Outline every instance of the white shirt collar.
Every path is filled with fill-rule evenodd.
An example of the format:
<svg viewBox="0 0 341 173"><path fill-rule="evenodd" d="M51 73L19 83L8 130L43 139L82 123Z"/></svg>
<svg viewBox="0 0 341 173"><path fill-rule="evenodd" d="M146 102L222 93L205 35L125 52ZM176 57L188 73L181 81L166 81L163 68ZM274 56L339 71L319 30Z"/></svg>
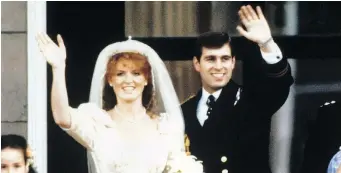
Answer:
<svg viewBox="0 0 341 173"><path fill-rule="evenodd" d="M208 92L203 88L202 89L202 93L201 100L205 101L206 103L206 101L210 95L213 95L215 97L215 101L218 99L221 93L222 89L220 89L216 91L211 94Z"/></svg>
<svg viewBox="0 0 341 173"><path fill-rule="evenodd" d="M202 89L202 94L200 100L198 104L197 111L197 116L199 123L203 126L204 123L208 117L207 114L208 106L206 104L207 100L210 95L213 95L215 98L216 101L219 97L221 93L222 89L219 90L211 94L207 92L203 87Z"/></svg>

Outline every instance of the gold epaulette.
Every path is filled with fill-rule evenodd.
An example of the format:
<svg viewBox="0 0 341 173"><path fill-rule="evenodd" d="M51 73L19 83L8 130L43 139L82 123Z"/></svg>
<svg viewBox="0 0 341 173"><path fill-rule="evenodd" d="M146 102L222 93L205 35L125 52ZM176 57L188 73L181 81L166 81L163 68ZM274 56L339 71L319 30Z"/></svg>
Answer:
<svg viewBox="0 0 341 173"><path fill-rule="evenodd" d="M181 105L188 101L189 100L196 96L196 94L193 94L188 97L188 98L181 102Z"/></svg>
<svg viewBox="0 0 341 173"><path fill-rule="evenodd" d="M187 134L185 134L185 150L187 155L191 155L189 147L190 147L190 140Z"/></svg>

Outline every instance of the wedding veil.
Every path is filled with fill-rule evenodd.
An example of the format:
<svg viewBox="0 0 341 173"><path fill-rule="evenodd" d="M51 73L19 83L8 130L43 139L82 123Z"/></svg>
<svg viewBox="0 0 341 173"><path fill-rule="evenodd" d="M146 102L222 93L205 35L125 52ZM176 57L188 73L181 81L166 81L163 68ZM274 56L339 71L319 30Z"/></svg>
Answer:
<svg viewBox="0 0 341 173"><path fill-rule="evenodd" d="M128 40L111 44L105 47L100 53L97 60L94 71L91 84L90 96L89 101L96 104L103 109L103 92L105 81L106 66L110 58L114 55L118 53L129 52L133 52L141 54L146 56L152 70L153 89L155 93L156 107L164 116L171 128L171 133L177 137L172 141L176 143L183 151L184 144L184 122L180 104L174 88L172 81L165 65L157 53L149 46L141 42L132 39L128 39ZM89 168L90 173L95 173L95 167L88 152Z"/></svg>

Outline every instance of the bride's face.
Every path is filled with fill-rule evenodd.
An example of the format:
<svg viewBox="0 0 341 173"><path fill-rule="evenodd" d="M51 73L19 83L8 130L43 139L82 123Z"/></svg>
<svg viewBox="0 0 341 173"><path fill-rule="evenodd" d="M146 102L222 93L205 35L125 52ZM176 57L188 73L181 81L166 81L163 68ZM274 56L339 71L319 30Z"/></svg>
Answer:
<svg viewBox="0 0 341 173"><path fill-rule="evenodd" d="M147 80L145 76L141 67L138 67L138 65L134 60L128 59L119 59L115 65L116 65L114 72L109 83L113 88L117 98L118 103L119 102L132 102L138 100L136 99L142 100L142 95L144 88L147 84Z"/></svg>

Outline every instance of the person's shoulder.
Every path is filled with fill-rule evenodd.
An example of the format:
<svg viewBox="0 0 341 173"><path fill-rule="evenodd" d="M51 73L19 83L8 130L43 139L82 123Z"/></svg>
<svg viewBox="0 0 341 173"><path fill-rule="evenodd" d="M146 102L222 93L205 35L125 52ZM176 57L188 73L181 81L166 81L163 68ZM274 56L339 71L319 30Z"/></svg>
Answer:
<svg viewBox="0 0 341 173"><path fill-rule="evenodd" d="M334 100L328 100L330 101L325 101L324 103L320 105L320 109L328 109L333 108L339 105L340 105L341 102Z"/></svg>
<svg viewBox="0 0 341 173"><path fill-rule="evenodd" d="M78 107L78 109L100 109L98 105L94 103L90 102L84 102L86 103L81 103Z"/></svg>
<svg viewBox="0 0 341 173"><path fill-rule="evenodd" d="M187 98L181 103L182 108L188 107L190 105L195 101L197 94L193 94L191 95Z"/></svg>
<svg viewBox="0 0 341 173"><path fill-rule="evenodd" d="M104 118L106 121L109 116L108 117L108 112L100 107L98 104L90 102L86 102L88 103L84 103L80 104L76 110L79 113L83 115L81 116L89 116L90 118L94 118L96 119L100 118Z"/></svg>
<svg viewBox="0 0 341 173"><path fill-rule="evenodd" d="M341 115L341 102L336 100L329 100L331 101L327 101L320 105L319 110L318 108L318 112L320 115L325 117L331 115ZM341 116L337 116L340 117L341 117Z"/></svg>
<svg viewBox="0 0 341 173"><path fill-rule="evenodd" d="M79 105L77 109L83 112L92 113L106 112L105 111L105 110L101 108L100 107L100 106L94 103L90 102L85 102L87 103L83 103Z"/></svg>
<svg viewBox="0 0 341 173"><path fill-rule="evenodd" d="M196 94L193 94L191 95L184 100L181 104L185 104L193 100L196 96Z"/></svg>

